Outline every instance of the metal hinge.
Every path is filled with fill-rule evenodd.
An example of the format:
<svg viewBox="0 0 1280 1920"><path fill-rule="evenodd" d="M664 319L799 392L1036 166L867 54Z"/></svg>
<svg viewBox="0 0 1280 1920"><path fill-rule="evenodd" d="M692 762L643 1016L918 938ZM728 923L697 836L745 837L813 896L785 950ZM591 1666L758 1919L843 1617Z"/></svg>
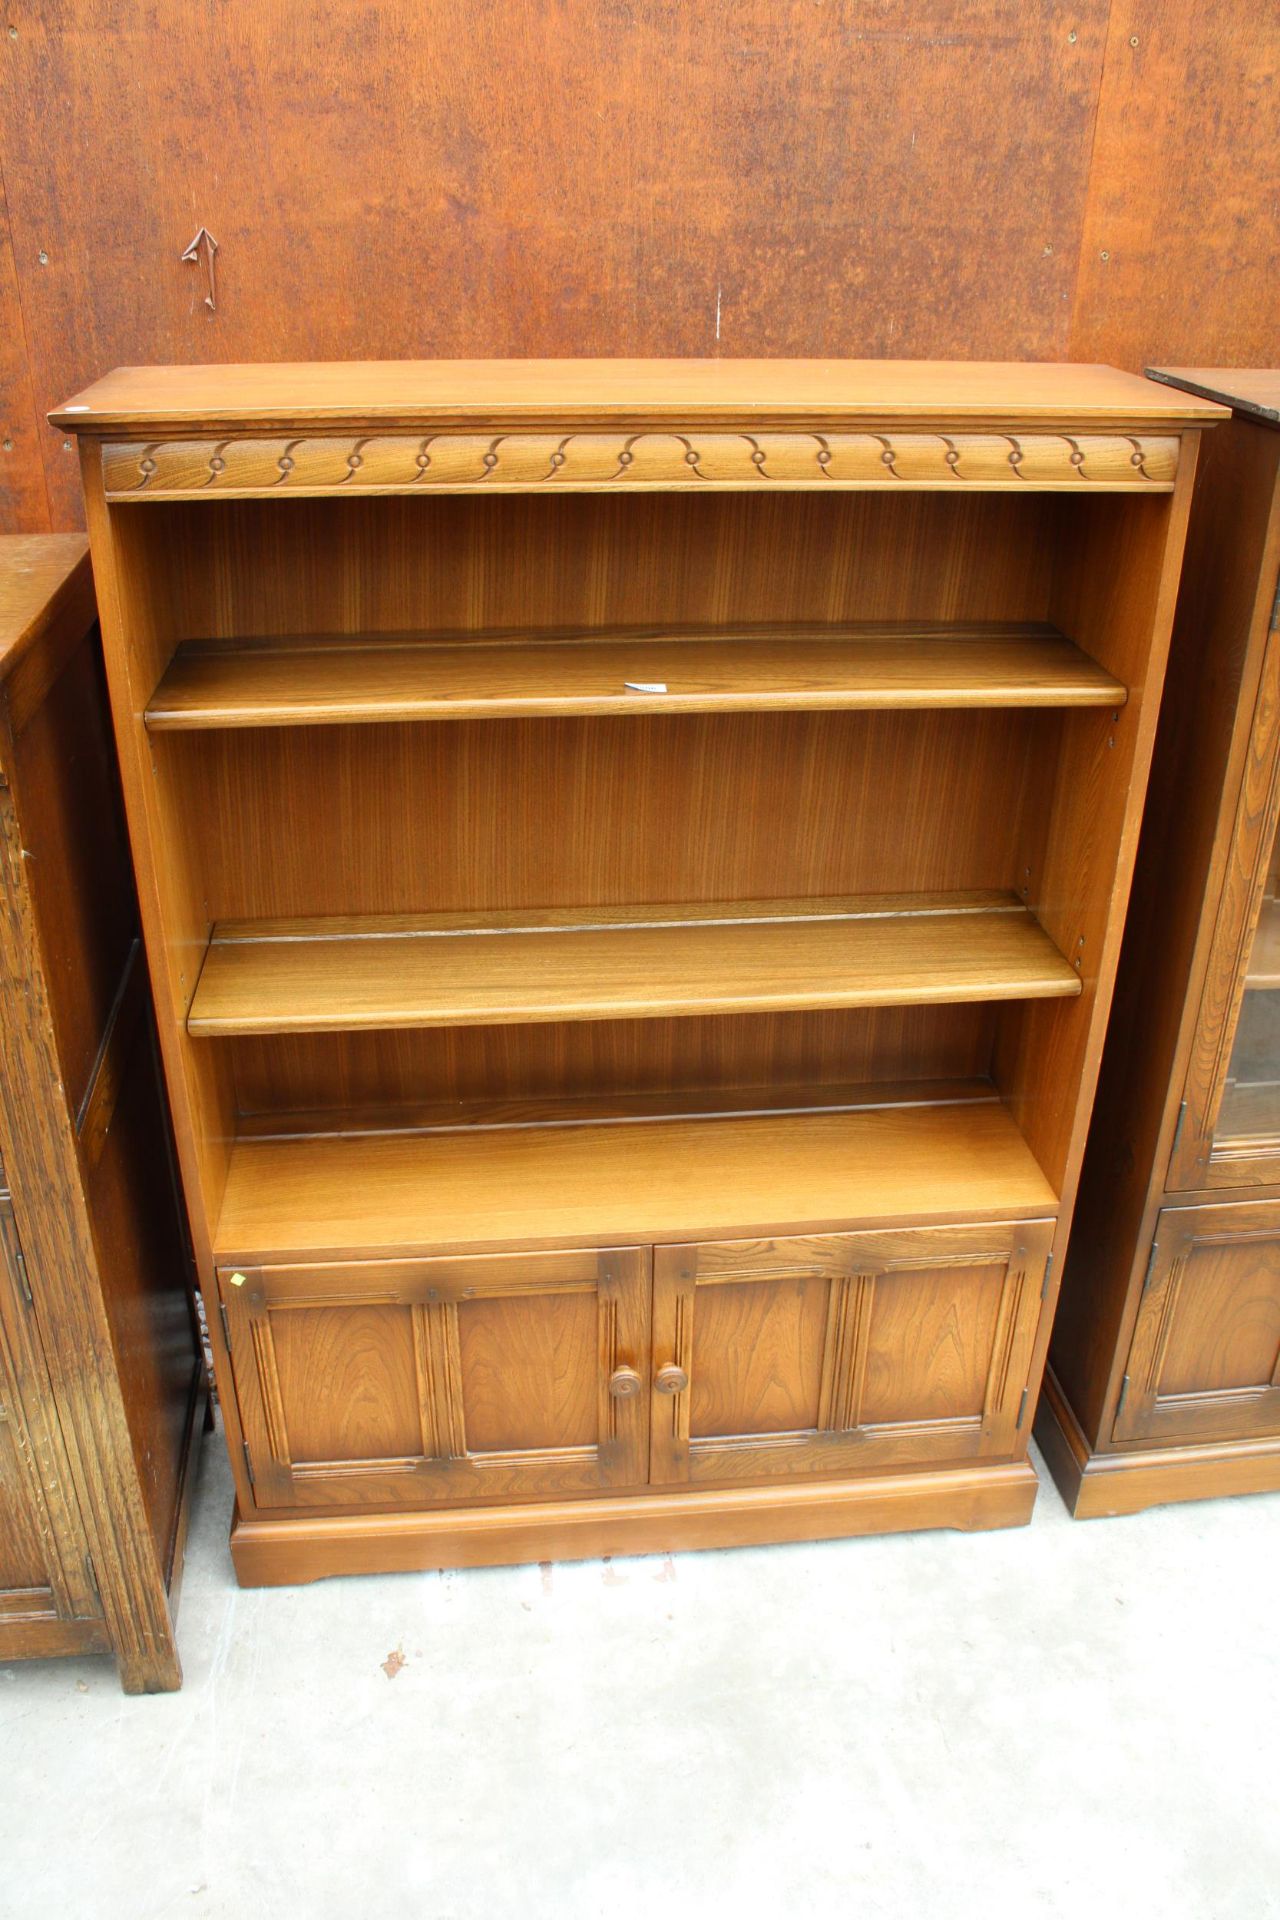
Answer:
<svg viewBox="0 0 1280 1920"><path fill-rule="evenodd" d="M1158 1242L1153 1241L1141 1291L1144 1297L1150 1287L1155 1267L1158 1251Z"/></svg>
<svg viewBox="0 0 1280 1920"><path fill-rule="evenodd" d="M1270 625L1272 631L1280 630L1280 578L1278 578Z"/></svg>
<svg viewBox="0 0 1280 1920"><path fill-rule="evenodd" d="M229 1320L225 1303L219 1301L218 1305L224 1340L228 1355L230 1355L232 1348Z"/></svg>
<svg viewBox="0 0 1280 1920"><path fill-rule="evenodd" d="M20 1248L14 1247L13 1251L14 1261L20 1288L25 1302L28 1308L34 1309L34 1299L24 1256Z"/></svg>
<svg viewBox="0 0 1280 1920"><path fill-rule="evenodd" d="M1126 1373L1123 1377L1116 1409L1116 1419L1118 1420L1123 1411L1130 1386L1130 1376Z"/></svg>
<svg viewBox="0 0 1280 1920"><path fill-rule="evenodd" d="M1171 1168L1177 1157L1182 1136L1188 1103L1184 1098L1180 1104L1169 1156L1169 1164Z"/></svg>
<svg viewBox="0 0 1280 1920"><path fill-rule="evenodd" d="M93 1560L91 1554L86 1553L84 1557L84 1565L89 1584L95 1596L101 1601L101 1593Z"/></svg>
<svg viewBox="0 0 1280 1920"><path fill-rule="evenodd" d="M1020 1428L1025 1414L1029 1395L1029 1389L1025 1387L1022 1392L1018 1415L1015 1425L1015 1429Z"/></svg>
<svg viewBox="0 0 1280 1920"><path fill-rule="evenodd" d="M256 1486L253 1466L247 1441L242 1441L243 1453L247 1475L251 1486Z"/></svg>
<svg viewBox="0 0 1280 1920"><path fill-rule="evenodd" d="M1054 1258L1054 1250L1050 1249L1046 1259L1044 1270L1040 1297L1042 1302L1047 1298Z"/></svg>

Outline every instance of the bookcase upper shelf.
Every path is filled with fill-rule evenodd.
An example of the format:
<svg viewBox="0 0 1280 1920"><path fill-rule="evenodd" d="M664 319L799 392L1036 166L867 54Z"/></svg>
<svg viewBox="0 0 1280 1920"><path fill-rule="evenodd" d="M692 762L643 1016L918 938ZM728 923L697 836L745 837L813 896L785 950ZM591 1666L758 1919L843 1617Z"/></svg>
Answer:
<svg viewBox="0 0 1280 1920"><path fill-rule="evenodd" d="M726 631L630 629L592 634L490 634L469 638L307 636L230 642L187 642L179 647L147 707L147 724L153 731L424 720L636 713L931 707L1115 707L1126 700L1126 687L1056 629L1041 623L956 624L927 622L809 627L749 627Z"/></svg>

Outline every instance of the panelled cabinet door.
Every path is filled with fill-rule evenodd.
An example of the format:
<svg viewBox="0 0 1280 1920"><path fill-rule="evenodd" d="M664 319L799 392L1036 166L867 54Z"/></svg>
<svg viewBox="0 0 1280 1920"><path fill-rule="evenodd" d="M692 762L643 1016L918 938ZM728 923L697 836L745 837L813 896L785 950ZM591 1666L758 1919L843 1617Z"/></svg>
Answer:
<svg viewBox="0 0 1280 1920"><path fill-rule="evenodd" d="M651 1474L656 1483L745 1480L776 1475L814 1475L1009 1454L1016 1444L1054 1222L892 1230L788 1239L681 1245L655 1249Z"/></svg>
<svg viewBox="0 0 1280 1920"><path fill-rule="evenodd" d="M38 1623L101 1617L101 1606L90 1582L80 1520L42 1348L27 1295L22 1258L9 1200L0 1194L0 1639L6 1623Z"/></svg>
<svg viewBox="0 0 1280 1920"><path fill-rule="evenodd" d="M635 1248L220 1270L219 1283L250 1473L258 1506L451 1503L475 1498L539 1498L643 1483L647 1469L649 1310L649 1253Z"/></svg>
<svg viewBox="0 0 1280 1920"><path fill-rule="evenodd" d="M1160 1216L1113 1432L1115 1440L1180 1441L1230 1439L1280 1432L1280 1201L1167 1209Z"/></svg>

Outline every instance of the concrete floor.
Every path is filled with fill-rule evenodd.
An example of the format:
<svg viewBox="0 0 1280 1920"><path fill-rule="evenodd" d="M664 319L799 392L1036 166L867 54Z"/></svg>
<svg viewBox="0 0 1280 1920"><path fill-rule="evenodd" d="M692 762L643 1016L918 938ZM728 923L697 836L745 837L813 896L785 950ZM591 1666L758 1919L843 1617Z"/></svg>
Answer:
<svg viewBox="0 0 1280 1920"><path fill-rule="evenodd" d="M903 1920L1070 1916L1070 1920L1265 1920L1280 1913L1280 1496L1163 1509L1129 1520L1071 1523L1047 1479L1030 1530L970 1536L948 1533L562 1566L335 1581L293 1590L238 1591L225 1549L231 1487L219 1439L210 1441L199 1491L179 1627L187 1687L175 1697L125 1699L105 1659L0 1668L0 1912L17 1920L429 1916L432 1920L752 1916Z"/></svg>

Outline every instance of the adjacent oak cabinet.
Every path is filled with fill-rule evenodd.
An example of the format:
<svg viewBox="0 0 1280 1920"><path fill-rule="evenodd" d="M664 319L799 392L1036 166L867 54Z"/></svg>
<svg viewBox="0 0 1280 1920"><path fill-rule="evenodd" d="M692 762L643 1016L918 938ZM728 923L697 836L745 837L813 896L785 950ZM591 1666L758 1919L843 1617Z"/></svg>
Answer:
<svg viewBox="0 0 1280 1920"><path fill-rule="evenodd" d="M78 534L0 538L0 1659L113 1651L127 1692L176 1689L181 1677L173 1630L191 1480L207 1398L185 1237L119 792L87 542Z"/></svg>
<svg viewBox="0 0 1280 1920"><path fill-rule="evenodd" d="M1280 372L1173 368L1153 378L1231 406L1233 420L1209 437L1191 512L1186 560L1130 918L1037 1433L1067 1503L1080 1516L1130 1512L1158 1502L1280 1488L1280 853L1276 839L1280 778Z"/></svg>
<svg viewBox="0 0 1280 1920"><path fill-rule="evenodd" d="M1112 986L1157 712L1200 431L1222 408L1106 368L900 362L497 362L123 369L54 416L78 435L118 741L169 1082L237 1489L231 1551L243 1582L290 1582L335 1573L1027 1520L1037 1485L1026 1452Z"/></svg>

